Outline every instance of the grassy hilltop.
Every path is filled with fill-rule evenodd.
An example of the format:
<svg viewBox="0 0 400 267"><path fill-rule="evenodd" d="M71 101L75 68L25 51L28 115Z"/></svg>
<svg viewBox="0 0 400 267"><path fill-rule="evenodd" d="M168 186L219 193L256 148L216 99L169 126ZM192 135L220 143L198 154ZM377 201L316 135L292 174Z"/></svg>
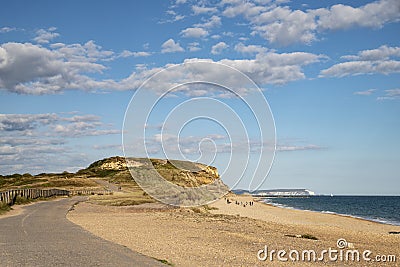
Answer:
<svg viewBox="0 0 400 267"><path fill-rule="evenodd" d="M154 169L165 179L177 185L185 187L195 187L211 183L220 177L219 176L216 168L196 163L181 161L157 159L135 158L128 158L128 161L123 157L116 156L100 160L90 164L87 168L79 170L75 173L64 172L60 173L42 173L37 175L25 174L16 174L4 176L0 175L0 191L11 189L42 188L57 188L71 190L102 190L106 189L115 191L112 196L92 196L90 199L99 204L116 205L128 205L137 204L154 201L137 185L128 168L132 168L135 174L144 177L149 177Z"/></svg>

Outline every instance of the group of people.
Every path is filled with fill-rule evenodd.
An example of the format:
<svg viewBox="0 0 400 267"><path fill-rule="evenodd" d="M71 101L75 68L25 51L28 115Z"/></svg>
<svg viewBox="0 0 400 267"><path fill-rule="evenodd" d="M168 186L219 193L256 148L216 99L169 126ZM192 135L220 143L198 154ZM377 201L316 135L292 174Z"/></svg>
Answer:
<svg viewBox="0 0 400 267"><path fill-rule="evenodd" d="M236 200L232 200L228 198L225 198L227 204L230 204L234 202L237 205L245 207L249 205L249 206L253 206L254 205L254 201L248 201L244 202L240 201L240 202Z"/></svg>

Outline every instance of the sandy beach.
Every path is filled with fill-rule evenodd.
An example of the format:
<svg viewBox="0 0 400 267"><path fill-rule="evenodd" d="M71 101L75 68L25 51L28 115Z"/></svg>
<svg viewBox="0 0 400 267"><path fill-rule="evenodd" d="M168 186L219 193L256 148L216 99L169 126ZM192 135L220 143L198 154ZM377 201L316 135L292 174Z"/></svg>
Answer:
<svg viewBox="0 0 400 267"><path fill-rule="evenodd" d="M80 203L67 215L68 219L96 235L157 259L164 260L175 266L285 266L289 264L295 266L313 266L318 265L341 266L398 266L400 259L400 234L389 234L390 231L400 231L400 227L382 224L344 216L280 208L257 202L252 206L235 205L236 201L244 203L253 201L252 197L230 195L230 204L223 198L205 208L173 208L157 203L151 203L134 206L120 207L101 206L88 203ZM338 251L338 260L332 260L324 253L324 260L318 261L322 251L330 248ZM350 250L357 250L360 254L360 261L353 261L350 253L347 262L345 256L340 260L339 252L345 253ZM302 250L315 250L317 261L302 260ZM377 255L381 260L388 255L396 255L396 262L376 263ZM280 258L286 261L279 260L276 253L272 255L272 262L269 257L272 250L283 250L287 253ZM348 246L340 250L337 246L337 240L342 238L348 242ZM288 255L292 251L299 251L299 261L293 261ZM268 249L268 258L264 261L258 259L257 253L262 259L266 245ZM362 254L366 249L372 253L366 256L371 261L364 261ZM316 237L318 240L299 237ZM292 252L291 256L296 260L296 254Z"/></svg>

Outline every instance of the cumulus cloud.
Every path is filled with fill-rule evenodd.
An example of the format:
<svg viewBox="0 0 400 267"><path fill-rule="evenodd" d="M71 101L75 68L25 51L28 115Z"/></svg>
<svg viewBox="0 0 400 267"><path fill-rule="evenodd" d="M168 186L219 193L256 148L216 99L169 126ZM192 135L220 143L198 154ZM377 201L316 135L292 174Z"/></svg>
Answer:
<svg viewBox="0 0 400 267"><path fill-rule="evenodd" d="M258 54L253 60L231 60L225 59L220 61L220 62L236 68L240 70L246 74L259 84L261 85L272 84L284 84L288 82L297 80L304 79L305 75L302 70L302 67L319 61L326 58L326 56L303 52L281 53L282 54L271 51L270 52Z"/></svg>
<svg viewBox="0 0 400 267"><path fill-rule="evenodd" d="M47 29L40 29L36 31L36 36L33 40L38 43L43 44L48 44L50 41L59 36L59 33L55 32L56 30L55 26Z"/></svg>
<svg viewBox="0 0 400 267"><path fill-rule="evenodd" d="M266 48L258 45L244 45L243 43L239 43L234 47L235 51L236 51L243 54L256 54L266 52L267 50Z"/></svg>
<svg viewBox="0 0 400 267"><path fill-rule="evenodd" d="M215 55L218 54L223 53L221 52L229 47L225 42L220 42L211 47L211 53Z"/></svg>
<svg viewBox="0 0 400 267"><path fill-rule="evenodd" d="M232 1L228 4L232 4L226 7L222 13L224 16L229 17L235 17L239 15L243 15L245 18L250 19L259 15L260 15L261 12L266 10L267 9L263 6L258 6L254 3L253 3L246 1ZM228 3L228 0L223 2Z"/></svg>
<svg viewBox="0 0 400 267"><path fill-rule="evenodd" d="M206 28L210 29L213 28L221 26L221 18L215 15L211 16L213 17L208 18L210 19L204 21L203 23L199 23L194 25L195 27Z"/></svg>
<svg viewBox="0 0 400 267"><path fill-rule="evenodd" d="M74 151L74 147L69 145L73 138L117 134L121 134L120 130L113 129L112 125L109 125L102 122L100 117L90 114L82 115L49 113L42 114L0 114L0 134L2 137L0 140L0 158L1 156L0 169L1 173L6 174L14 172L31 172L36 173L45 171L64 171L66 166L70 167L77 166L82 167L82 154ZM74 162L77 157L79 161Z"/></svg>
<svg viewBox="0 0 400 267"><path fill-rule="evenodd" d="M208 31L202 28L196 27L198 28L187 28L181 31L181 33L182 37L189 38L200 38L204 37L208 35Z"/></svg>
<svg viewBox="0 0 400 267"><path fill-rule="evenodd" d="M58 53L63 57L68 60L75 61L73 62L80 61L87 61L91 62L102 61L109 61L113 60L118 57L113 51L109 50L104 50L101 46L97 45L94 41L90 40L84 44L69 44L69 45L61 43L54 43L49 46L54 49L54 51Z"/></svg>
<svg viewBox="0 0 400 267"><path fill-rule="evenodd" d="M391 57L400 57L400 47L390 47L386 45L383 45L376 49L366 50L361 51L356 55L350 55L342 56L343 59L352 60L368 61L381 60L385 60L390 58Z"/></svg>
<svg viewBox="0 0 400 267"><path fill-rule="evenodd" d="M308 44L318 39L318 34L328 30L340 30L352 27L358 27L379 28L387 23L399 21L400 17L400 2L396 0L381 0L358 7L354 7L342 4L334 5L328 8L309 9L305 10L293 9L283 3L270 3L262 4L255 2L239 1L224 1L224 9L222 14L227 17L231 17L241 16L250 22L250 26L253 30L252 34L257 34L264 38L270 42L282 45L288 45L299 42Z"/></svg>
<svg viewBox="0 0 400 267"><path fill-rule="evenodd" d="M192 10L195 15L197 15L207 13L216 13L218 11L216 7L207 7L194 5L193 7L192 5Z"/></svg>
<svg viewBox="0 0 400 267"><path fill-rule="evenodd" d="M381 0L356 8L346 5L338 4L326 9L319 9L314 11L315 14L319 16L318 25L320 28L334 30L339 29L343 29L355 26L377 28L381 27L386 23L399 20L400 16L400 2L396 0Z"/></svg>
<svg viewBox="0 0 400 267"><path fill-rule="evenodd" d="M22 94L50 94L57 93L67 90L83 90L87 91L110 90L131 90L139 88L144 80L163 69L163 66L151 68L141 65L127 77L119 80L101 79L103 72L107 70L104 62L127 56L148 56L147 52L139 52L123 51L119 53L103 49L92 41L82 44L71 44L55 43L45 47L28 43L6 43L0 46L0 89ZM319 61L325 56L298 52L280 54L273 51L262 51L262 47L238 44L235 49L244 53L260 51L253 59L243 59L235 60L225 59L217 61L237 68L255 79L260 85L273 84L279 84L304 78L305 76L302 70L303 66ZM162 53L179 52L185 51L180 44L169 38L162 46ZM213 53L219 53L229 45L221 41L212 48ZM195 51L199 49L199 45L196 41L188 44L188 51ZM194 61L199 59L188 59Z"/></svg>
<svg viewBox="0 0 400 267"><path fill-rule="evenodd" d="M180 46L180 44L176 42L171 38L172 39L170 39L166 41L162 44L162 48L161 52L164 53L182 52L185 50Z"/></svg>
<svg viewBox="0 0 400 267"><path fill-rule="evenodd" d="M76 89L87 90L101 88L106 84L89 78L86 74L95 72L100 73L105 69L105 66L94 62L93 58L102 55L91 55L90 50L87 57L80 54L73 54L69 49L65 50L61 47L58 49L49 49L28 43L6 43L0 46L0 88L8 90L12 92L27 94L42 94L55 93L65 89Z"/></svg>
<svg viewBox="0 0 400 267"><path fill-rule="evenodd" d="M341 58L350 60L350 61L339 63L334 65L327 69L322 70L320 73L320 77L342 77L351 75L372 74L383 74L400 73L400 62L398 58L400 58L400 47L389 47L385 45L376 49L360 51L357 55L350 55L344 56Z"/></svg>

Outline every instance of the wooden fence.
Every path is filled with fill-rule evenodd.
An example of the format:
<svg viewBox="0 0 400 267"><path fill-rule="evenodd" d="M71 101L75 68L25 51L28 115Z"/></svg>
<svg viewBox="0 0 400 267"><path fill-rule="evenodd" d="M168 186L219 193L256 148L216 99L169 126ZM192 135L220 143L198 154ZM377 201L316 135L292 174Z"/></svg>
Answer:
<svg viewBox="0 0 400 267"><path fill-rule="evenodd" d="M28 199L34 199L42 197L46 198L54 196L60 196L83 195L109 195L114 193L109 190L73 190L51 189L11 189L11 190L0 192L0 203L10 205L14 204L18 196L27 198Z"/></svg>
<svg viewBox="0 0 400 267"><path fill-rule="evenodd" d="M42 197L47 198L47 197L58 196L69 196L71 191L59 189L11 189L11 190L0 192L0 202L5 204L12 205L14 204L16 199L18 196L27 198L28 199L34 199Z"/></svg>

